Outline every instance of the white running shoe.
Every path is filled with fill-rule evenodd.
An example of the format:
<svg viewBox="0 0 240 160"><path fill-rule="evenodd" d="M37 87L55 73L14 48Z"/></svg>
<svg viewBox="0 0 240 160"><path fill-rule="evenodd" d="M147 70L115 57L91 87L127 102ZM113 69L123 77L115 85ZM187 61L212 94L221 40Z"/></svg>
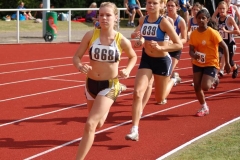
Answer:
<svg viewBox="0 0 240 160"><path fill-rule="evenodd" d="M127 86L121 83L120 84L120 88L121 92L126 90L127 88Z"/></svg>
<svg viewBox="0 0 240 160"><path fill-rule="evenodd" d="M172 78L176 78L176 81L174 85L175 86L181 82L181 77L180 79L179 73L175 72L172 73Z"/></svg>
<svg viewBox="0 0 240 160"><path fill-rule="evenodd" d="M218 74L221 76L219 77L223 77L224 74L224 70L220 70Z"/></svg>
<svg viewBox="0 0 240 160"><path fill-rule="evenodd" d="M131 129L130 133L125 136L126 141L127 140L138 141L139 139L139 133Z"/></svg>
<svg viewBox="0 0 240 160"><path fill-rule="evenodd" d="M167 99L165 99L161 102L157 102L157 104L162 105L167 103Z"/></svg>

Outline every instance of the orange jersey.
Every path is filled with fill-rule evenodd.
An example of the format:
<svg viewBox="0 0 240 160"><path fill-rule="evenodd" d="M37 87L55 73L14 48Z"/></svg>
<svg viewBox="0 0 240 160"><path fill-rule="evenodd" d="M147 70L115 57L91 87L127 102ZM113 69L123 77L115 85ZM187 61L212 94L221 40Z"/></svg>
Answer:
<svg viewBox="0 0 240 160"><path fill-rule="evenodd" d="M213 66L219 69L219 61L218 44L222 41L222 37L220 36L219 32L215 30L210 27L208 27L208 29L206 31L202 32L198 32L198 30L197 29L192 32L190 36L190 39L189 44L193 46L194 47L194 51L199 54L201 58L198 60L192 59L192 63L197 66L202 67Z"/></svg>

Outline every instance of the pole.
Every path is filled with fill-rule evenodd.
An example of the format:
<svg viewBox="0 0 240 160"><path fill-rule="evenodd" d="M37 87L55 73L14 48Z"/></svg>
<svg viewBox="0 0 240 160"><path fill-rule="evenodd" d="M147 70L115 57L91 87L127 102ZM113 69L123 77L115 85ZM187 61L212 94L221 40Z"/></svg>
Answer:
<svg viewBox="0 0 240 160"><path fill-rule="evenodd" d="M213 8L214 13L216 8L215 1L215 0L211 0Z"/></svg>
<svg viewBox="0 0 240 160"><path fill-rule="evenodd" d="M42 26L43 32L42 31L43 35L43 38L45 36L46 32L46 13L50 11L43 11L42 17L43 15L42 19L43 18L42 22ZM46 9L50 9L50 0L43 0L43 8Z"/></svg>
<svg viewBox="0 0 240 160"><path fill-rule="evenodd" d="M191 6L193 6L194 2L194 0L191 0Z"/></svg>

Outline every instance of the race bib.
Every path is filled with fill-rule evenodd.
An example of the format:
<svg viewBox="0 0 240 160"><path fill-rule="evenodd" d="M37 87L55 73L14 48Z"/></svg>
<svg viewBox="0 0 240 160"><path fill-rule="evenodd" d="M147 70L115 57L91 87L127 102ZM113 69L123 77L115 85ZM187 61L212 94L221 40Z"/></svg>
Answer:
<svg viewBox="0 0 240 160"><path fill-rule="evenodd" d="M193 31L197 29L199 27L197 26L191 26L191 30Z"/></svg>
<svg viewBox="0 0 240 160"><path fill-rule="evenodd" d="M205 59L206 55L205 53L197 52L195 53L201 56L200 57L197 61L200 63L205 63Z"/></svg>
<svg viewBox="0 0 240 160"><path fill-rule="evenodd" d="M142 29L141 27L141 32L142 36L151 37L156 37L157 35L157 29L159 24L143 24Z"/></svg>
<svg viewBox="0 0 240 160"><path fill-rule="evenodd" d="M104 62L115 62L116 60L116 48L111 46L97 45L93 45L91 52L91 59L94 60Z"/></svg>
<svg viewBox="0 0 240 160"><path fill-rule="evenodd" d="M228 39L228 33L224 32L223 30L219 30L219 32L222 38L224 39Z"/></svg>

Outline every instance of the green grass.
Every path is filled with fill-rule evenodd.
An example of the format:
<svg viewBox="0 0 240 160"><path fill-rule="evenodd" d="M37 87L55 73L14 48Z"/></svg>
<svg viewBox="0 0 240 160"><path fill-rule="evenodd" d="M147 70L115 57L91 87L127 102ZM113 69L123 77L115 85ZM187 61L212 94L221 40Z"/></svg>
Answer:
<svg viewBox="0 0 240 160"><path fill-rule="evenodd" d="M34 21L32 20L28 20L24 21L20 21L19 24L20 28L20 32L33 31L41 31L42 29L42 23L34 23ZM0 20L0 32L16 32L17 28L17 21L15 20L10 21L6 21ZM71 28L72 30L87 29L90 27L93 27L93 25L92 23L88 23L84 22L85 23L77 22L71 22ZM68 30L68 21L58 21L57 24L58 30ZM127 28L126 26L127 20L122 19L120 23L120 28L123 29L134 29L132 28Z"/></svg>
<svg viewBox="0 0 240 160"><path fill-rule="evenodd" d="M222 128L216 132L211 134L210 135L195 142L189 146L166 158L164 159L167 160L239 160L240 158L240 121L238 121L231 124Z"/></svg>

